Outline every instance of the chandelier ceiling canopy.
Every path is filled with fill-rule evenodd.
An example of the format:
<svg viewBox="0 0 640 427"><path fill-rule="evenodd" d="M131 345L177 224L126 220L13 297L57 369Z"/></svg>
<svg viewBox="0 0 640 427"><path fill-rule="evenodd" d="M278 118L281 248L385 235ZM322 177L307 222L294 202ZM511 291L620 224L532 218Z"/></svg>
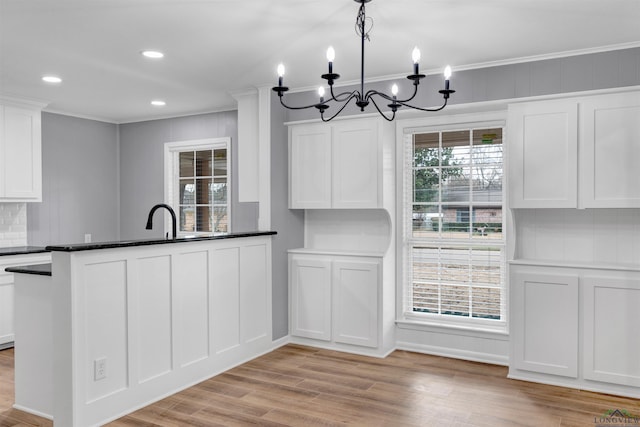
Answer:
<svg viewBox="0 0 640 427"><path fill-rule="evenodd" d="M451 67L447 66L444 71L444 89L437 91L442 95L444 100L441 106L433 108L424 108L408 104L416 97L420 80L427 77L419 72L420 51L417 47L413 49L412 55L413 63L413 73L405 77L413 82L413 93L407 99L397 99L398 86L393 84L390 95L371 89L365 92L364 87L364 62L365 40L369 40L369 32L372 26L372 19L366 16L364 6L372 0L353 0L360 4L356 22L356 32L361 41L360 88L355 90L335 94L333 88L334 82L341 76L333 71L333 62L335 58L335 52L332 46L327 49L328 73L320 75L322 79L326 80L329 87L329 97L325 99L325 88L321 85L318 91L319 103L301 106L289 106L284 101L284 94L290 89L283 85L285 70L283 63L277 66L278 85L272 88L278 95L281 103L285 108L295 110L314 108L318 110L323 121L327 122L338 116L352 100L363 111L371 103L385 120L391 121L395 118L396 112L400 107L406 107L422 111L433 112L444 109L450 96L455 90L450 89ZM376 101L376 97L383 102L390 102L386 105L391 111L390 115L384 113ZM325 113L334 103L339 109L329 117L325 117ZM367 23L370 23L368 31L365 27Z"/></svg>

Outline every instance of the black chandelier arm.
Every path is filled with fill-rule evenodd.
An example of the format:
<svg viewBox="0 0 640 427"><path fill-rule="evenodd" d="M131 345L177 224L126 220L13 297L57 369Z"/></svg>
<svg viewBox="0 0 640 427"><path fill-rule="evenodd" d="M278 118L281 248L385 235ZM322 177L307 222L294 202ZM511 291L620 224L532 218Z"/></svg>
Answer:
<svg viewBox="0 0 640 427"><path fill-rule="evenodd" d="M369 101L369 100L373 101L372 96L377 95L389 101L400 103L404 103L409 102L414 99L417 94L417 86L414 86L414 91L412 95L408 98L400 100L394 100L393 97L381 92L372 89L366 92L365 100Z"/></svg>
<svg viewBox="0 0 640 427"><path fill-rule="evenodd" d="M333 86L331 84L330 88L330 92L331 98L329 99L338 102L348 102L349 99L354 96L359 99L361 96L360 92L357 90L355 90L351 92L344 92L340 93L337 95L335 95L333 90ZM340 99L340 97L344 97L345 98Z"/></svg>
<svg viewBox="0 0 640 427"><path fill-rule="evenodd" d="M288 109L295 110L301 110L315 107L322 104L324 103L309 104L311 105L301 106L291 106L287 105L284 103L283 96L280 96L280 101L281 105Z"/></svg>
<svg viewBox="0 0 640 427"><path fill-rule="evenodd" d="M351 95L344 103L338 111L328 119L325 119L323 110L320 110L322 122L326 122L330 121L340 114L353 99L357 98L356 91L353 91Z"/></svg>
<svg viewBox="0 0 640 427"><path fill-rule="evenodd" d="M387 117L385 114L379 107L373 98L370 98L371 102L372 102L376 109L382 117L386 120L390 122L394 120L396 114L396 110L392 111L392 113L391 117Z"/></svg>
<svg viewBox="0 0 640 427"><path fill-rule="evenodd" d="M443 109L447 106L448 99L446 97L443 104L439 107L435 108L424 108L411 105L403 101L397 101L395 102L403 106L414 109L427 112L435 112L439 111Z"/></svg>

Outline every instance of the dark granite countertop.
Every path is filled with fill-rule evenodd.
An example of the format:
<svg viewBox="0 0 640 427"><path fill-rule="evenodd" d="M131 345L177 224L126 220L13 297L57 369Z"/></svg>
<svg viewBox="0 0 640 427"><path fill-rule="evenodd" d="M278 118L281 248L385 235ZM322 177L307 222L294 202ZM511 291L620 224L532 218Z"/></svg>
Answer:
<svg viewBox="0 0 640 427"><path fill-rule="evenodd" d="M218 240L237 238L260 236L273 235L278 233L274 231L255 231L253 232L238 232L221 235L186 237L174 239L155 239L139 240L89 243L80 244L58 245L47 246L46 251L72 252L105 249L130 247L177 243L184 243L197 241Z"/></svg>
<svg viewBox="0 0 640 427"><path fill-rule="evenodd" d="M52 266L51 262L47 264L40 264L11 267L6 268L5 271L15 273L31 274L35 275L50 276L53 274L51 272Z"/></svg>
<svg viewBox="0 0 640 427"><path fill-rule="evenodd" d="M0 248L0 256L23 255L27 254L40 253L44 253L49 252L45 247L31 246L16 246L14 247L10 247Z"/></svg>

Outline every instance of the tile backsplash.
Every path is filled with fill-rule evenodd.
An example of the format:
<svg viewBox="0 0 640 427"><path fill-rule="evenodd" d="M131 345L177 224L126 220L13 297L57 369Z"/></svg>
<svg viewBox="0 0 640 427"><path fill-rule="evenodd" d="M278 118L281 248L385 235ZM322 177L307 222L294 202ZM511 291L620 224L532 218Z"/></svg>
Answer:
<svg viewBox="0 0 640 427"><path fill-rule="evenodd" d="M24 246L27 245L27 210L26 203L0 203L0 247Z"/></svg>

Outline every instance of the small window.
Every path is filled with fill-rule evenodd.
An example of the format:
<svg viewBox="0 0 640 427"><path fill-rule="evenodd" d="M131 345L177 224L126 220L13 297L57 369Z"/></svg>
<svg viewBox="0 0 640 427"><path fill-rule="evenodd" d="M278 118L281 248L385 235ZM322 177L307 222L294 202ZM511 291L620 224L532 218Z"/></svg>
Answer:
<svg viewBox="0 0 640 427"><path fill-rule="evenodd" d="M178 233L182 235L221 234L228 233L230 228L229 178L230 164L230 138L206 140L175 142L165 144L166 167L166 199L174 208L178 217Z"/></svg>

